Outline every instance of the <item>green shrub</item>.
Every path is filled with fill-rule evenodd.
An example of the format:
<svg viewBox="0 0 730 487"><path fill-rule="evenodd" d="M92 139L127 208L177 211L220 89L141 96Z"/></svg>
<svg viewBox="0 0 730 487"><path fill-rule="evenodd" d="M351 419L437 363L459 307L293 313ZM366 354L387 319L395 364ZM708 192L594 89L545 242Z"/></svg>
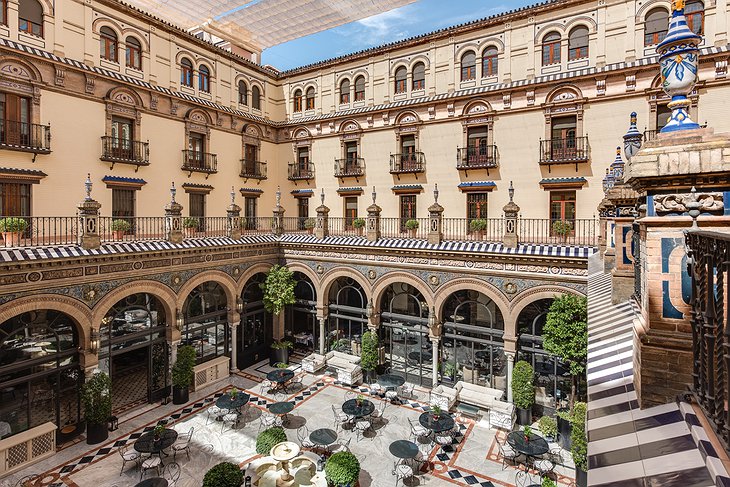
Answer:
<svg viewBox="0 0 730 487"><path fill-rule="evenodd" d="M470 227L471 231L478 232L480 232L486 230L487 226L487 220L485 219L478 218L470 221Z"/></svg>
<svg viewBox="0 0 730 487"><path fill-rule="evenodd" d="M534 371L531 365L524 361L518 361L514 366L512 379L513 401L516 407L522 409L530 409L534 403L535 394L533 381L534 379Z"/></svg>
<svg viewBox="0 0 730 487"><path fill-rule="evenodd" d="M294 290L296 283L294 279L292 271L286 266L274 265L266 274L265 281L260 285L264 293L263 298L265 310L277 316L283 310L286 305L294 304L296 300Z"/></svg>
<svg viewBox="0 0 730 487"><path fill-rule="evenodd" d="M573 229L573 225L570 221L562 220L555 220L552 225L552 230L554 234L560 236L565 237L569 235Z"/></svg>
<svg viewBox="0 0 730 487"><path fill-rule="evenodd" d="M237 465L229 462L224 462L216 465L209 470L205 475L203 481L203 487L240 487L244 480L243 473Z"/></svg>
<svg viewBox="0 0 730 487"><path fill-rule="evenodd" d="M541 486L542 487L557 487L557 485L553 480L546 476L542 479Z"/></svg>
<svg viewBox="0 0 730 487"><path fill-rule="evenodd" d="M538 425L540 430L545 437L555 438L557 434L557 421L555 418L548 416L544 416L540 418Z"/></svg>
<svg viewBox="0 0 730 487"><path fill-rule="evenodd" d="M308 218L304 221L304 225L305 229L314 229L316 225L316 219L314 218Z"/></svg>
<svg viewBox="0 0 730 487"><path fill-rule="evenodd" d="M578 402L574 404L573 412L573 416L571 438L571 452L575 466L582 471L587 471L587 441L585 428L586 414L586 404L582 402Z"/></svg>
<svg viewBox="0 0 730 487"><path fill-rule="evenodd" d="M110 227L111 231L121 231L126 232L130 230L131 228L131 224L126 220L120 219L116 219L111 222Z"/></svg>
<svg viewBox="0 0 730 487"><path fill-rule="evenodd" d="M359 478L360 468L359 462L353 454L347 451L341 451L330 456L325 465L325 472L328 482L336 486L351 486L355 484Z"/></svg>
<svg viewBox="0 0 730 487"><path fill-rule="evenodd" d="M186 228L193 228L197 229L199 226L199 219L194 217L185 217L182 222L183 227Z"/></svg>
<svg viewBox="0 0 730 487"><path fill-rule="evenodd" d="M82 387L81 399L84 407L84 416L88 424L98 425L106 423L111 415L112 405L110 392L111 386L111 380L108 375L102 372L93 374Z"/></svg>
<svg viewBox="0 0 730 487"><path fill-rule="evenodd" d="M256 453L263 455L269 455L270 451L276 444L287 441L286 431L282 427L276 426L275 427L269 428L261 432L256 439Z"/></svg>
<svg viewBox="0 0 730 487"><path fill-rule="evenodd" d="M194 376L194 371L193 371L196 361L196 353L194 347L187 345L183 345L178 348L176 361L172 368L172 384L181 388L187 388L192 384Z"/></svg>
<svg viewBox="0 0 730 487"><path fill-rule="evenodd" d="M378 335L370 331L369 331L363 334L361 344L362 344L361 351L361 360L360 365L362 370L371 372L377 368L379 360L378 359Z"/></svg>
<svg viewBox="0 0 730 487"><path fill-rule="evenodd" d="M293 348L293 343L290 341L285 340L281 341L275 341L271 343L270 348L277 350L282 349L289 349Z"/></svg>
<svg viewBox="0 0 730 487"><path fill-rule="evenodd" d="M408 230L415 230L419 228L419 224L418 220L414 219L410 219L406 221L405 226Z"/></svg>
<svg viewBox="0 0 730 487"><path fill-rule="evenodd" d="M28 223L25 219L16 217L8 217L0 219L0 232L23 232L28 227Z"/></svg>
<svg viewBox="0 0 730 487"><path fill-rule="evenodd" d="M366 223L365 219L361 218L357 218L353 220L353 227L356 228L364 228Z"/></svg>

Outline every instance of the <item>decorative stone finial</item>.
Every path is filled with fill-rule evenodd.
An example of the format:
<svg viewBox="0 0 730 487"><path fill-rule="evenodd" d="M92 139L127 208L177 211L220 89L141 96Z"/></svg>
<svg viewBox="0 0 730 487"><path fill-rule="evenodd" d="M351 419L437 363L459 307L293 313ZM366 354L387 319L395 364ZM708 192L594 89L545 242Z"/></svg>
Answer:
<svg viewBox="0 0 730 487"><path fill-rule="evenodd" d="M320 200L321 198L321 205L324 205L325 197L325 193L324 188L322 188L321 193Z"/></svg>
<svg viewBox="0 0 730 487"><path fill-rule="evenodd" d="M628 161L638 152L642 145L643 135L637 130L637 116L636 112L632 112L630 118L630 126L627 132L623 137L624 143L624 155Z"/></svg>
<svg viewBox="0 0 730 487"><path fill-rule="evenodd" d="M604 178L603 179L602 183L604 194L606 194L609 190L613 188L615 184L615 179L612 173L609 168L606 168L606 174Z"/></svg>
<svg viewBox="0 0 730 487"><path fill-rule="evenodd" d="M701 205L698 199L696 192L696 188L693 186L690 191L691 199L692 200L685 204L688 210L688 214L693 218L693 223L691 229L696 231L699 227L698 226L697 219L700 214L700 209Z"/></svg>
<svg viewBox="0 0 730 487"><path fill-rule="evenodd" d="M374 185L373 186L372 191L371 196L372 194L372 204L375 205L376 203L376 198L377 194L376 193L376 189Z"/></svg>
<svg viewBox="0 0 730 487"><path fill-rule="evenodd" d="M514 192L515 192L513 185L513 181L510 181L510 185L508 189L509 201L509 203L513 203Z"/></svg>
<svg viewBox="0 0 730 487"><path fill-rule="evenodd" d="M610 166L610 172L613 176L614 180L614 183L618 182L622 182L624 174L625 164L621 157L621 148L617 146L616 151L616 156L614 160Z"/></svg>
<svg viewBox="0 0 730 487"><path fill-rule="evenodd" d="M92 185L93 185L90 179L90 173L87 173L87 178L84 184L85 186L86 197L85 198L86 201L90 201L92 200L91 195Z"/></svg>
<svg viewBox="0 0 730 487"><path fill-rule="evenodd" d="M234 186L232 186L231 189L231 194L230 192L231 200L231 204L234 205L235 203L235 193Z"/></svg>
<svg viewBox="0 0 730 487"><path fill-rule="evenodd" d="M171 185L170 191L171 199L171 203L175 203L176 202L175 198L176 194L176 190L174 180Z"/></svg>
<svg viewBox="0 0 730 487"><path fill-rule="evenodd" d="M434 202L437 203L438 203L438 195L439 197L438 185L439 184L435 183L434 190Z"/></svg>
<svg viewBox="0 0 730 487"><path fill-rule="evenodd" d="M277 186L276 197L276 206L278 207L282 205L280 205L281 199L281 195L280 186Z"/></svg>

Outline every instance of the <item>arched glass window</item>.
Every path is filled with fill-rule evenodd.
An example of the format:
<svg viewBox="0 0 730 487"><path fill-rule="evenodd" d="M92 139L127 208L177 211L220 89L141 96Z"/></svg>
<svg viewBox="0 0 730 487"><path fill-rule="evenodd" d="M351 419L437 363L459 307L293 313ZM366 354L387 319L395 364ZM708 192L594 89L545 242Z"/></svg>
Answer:
<svg viewBox="0 0 730 487"><path fill-rule="evenodd" d="M668 29L668 21L669 15L665 9L661 8L654 8L646 15L645 22L644 46L650 46L658 44L666 37Z"/></svg>
<svg viewBox="0 0 730 487"><path fill-rule="evenodd" d="M140 42L134 37L126 37L125 45L126 43L126 66L134 69L141 70L142 68L142 50Z"/></svg>
<svg viewBox="0 0 730 487"><path fill-rule="evenodd" d="M704 6L701 1L693 0L686 3L684 11L688 26L693 33L700 35L704 35Z"/></svg>
<svg viewBox="0 0 730 487"><path fill-rule="evenodd" d="M555 32L550 32L543 38L542 51L542 65L545 66L553 64L557 64L561 62L561 38L559 33Z"/></svg>
<svg viewBox="0 0 730 487"><path fill-rule="evenodd" d="M210 72L206 65L201 65L199 69L199 90L205 92L210 92Z"/></svg>
<svg viewBox="0 0 730 487"><path fill-rule="evenodd" d="M294 343L296 348L317 349L317 345L319 341L319 327L316 318L316 292L313 283L305 274L296 271L292 274L296 283L294 291L296 302L292 305L287 306L285 314L285 333L290 341Z"/></svg>
<svg viewBox="0 0 730 487"><path fill-rule="evenodd" d="M219 356L228 355L229 349L229 344L227 320L227 300L225 292L221 285L215 282L209 281L196 287L186 299L182 309L185 323L182 332L182 343L193 346L196 350L197 363L201 363Z"/></svg>
<svg viewBox="0 0 730 487"><path fill-rule="evenodd" d="M355 81L355 92L354 96L356 101L363 101L365 98L365 76L358 76Z"/></svg>
<svg viewBox="0 0 730 487"><path fill-rule="evenodd" d="M293 99L293 108L294 112L301 112L303 107L302 92L301 90L297 90L294 92Z"/></svg>
<svg viewBox="0 0 730 487"><path fill-rule="evenodd" d="M242 80L241 79L238 83L238 100L239 104L246 105L248 104L248 92L246 83Z"/></svg>
<svg viewBox="0 0 730 487"><path fill-rule="evenodd" d="M329 350L345 351L354 353L353 344L356 346L362 334L367 329L367 321L366 312L367 298L365 292L358 282L348 277L338 277L329 290L329 304L328 333L326 344Z"/></svg>
<svg viewBox="0 0 730 487"><path fill-rule="evenodd" d="M476 78L476 54L472 51L468 51L462 55L461 60L461 81L472 80Z"/></svg>
<svg viewBox="0 0 730 487"><path fill-rule="evenodd" d="M350 101L350 83L349 79L344 79L340 85L340 104L348 104Z"/></svg>
<svg viewBox="0 0 730 487"><path fill-rule="evenodd" d="M100 29L100 37L101 49L100 54L101 58L111 61L117 62L118 40L116 33L110 28L105 26Z"/></svg>
<svg viewBox="0 0 730 487"><path fill-rule="evenodd" d="M425 90L425 64L421 62L414 64L412 72L412 90Z"/></svg>
<svg viewBox="0 0 730 487"><path fill-rule="evenodd" d="M306 91L306 110L311 110L315 108L315 90L313 87L309 87Z"/></svg>
<svg viewBox="0 0 730 487"><path fill-rule="evenodd" d="M395 72L395 83L394 87L395 93L405 93L407 90L407 70L405 66L400 66Z"/></svg>
<svg viewBox="0 0 730 487"><path fill-rule="evenodd" d="M32 34L42 38L44 34L43 25L43 9L41 4L36 0L20 0L18 7L18 27L20 31Z"/></svg>
<svg viewBox="0 0 730 487"><path fill-rule="evenodd" d="M485 49L483 53L482 60L482 77L487 77L496 76L498 73L498 51L496 47L490 46Z"/></svg>
<svg viewBox="0 0 730 487"><path fill-rule="evenodd" d="M256 85L252 86L252 108L259 110L261 109L261 95L260 88Z"/></svg>
<svg viewBox="0 0 730 487"><path fill-rule="evenodd" d="M587 58L589 54L588 50L589 48L589 31L587 27L583 26L578 26L570 31L568 40L569 46L569 60L573 60Z"/></svg>
<svg viewBox="0 0 730 487"><path fill-rule="evenodd" d="M181 85L189 87L193 87L193 66L191 61L187 58L182 58L180 65L181 65Z"/></svg>

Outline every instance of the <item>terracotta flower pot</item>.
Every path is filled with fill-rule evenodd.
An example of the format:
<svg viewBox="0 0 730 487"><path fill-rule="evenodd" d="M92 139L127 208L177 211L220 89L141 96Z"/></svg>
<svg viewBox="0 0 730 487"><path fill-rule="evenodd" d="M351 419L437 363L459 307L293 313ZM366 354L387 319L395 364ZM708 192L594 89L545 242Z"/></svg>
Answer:
<svg viewBox="0 0 730 487"><path fill-rule="evenodd" d="M10 247L15 246L20 244L22 239L22 232L2 232L2 236L6 246Z"/></svg>

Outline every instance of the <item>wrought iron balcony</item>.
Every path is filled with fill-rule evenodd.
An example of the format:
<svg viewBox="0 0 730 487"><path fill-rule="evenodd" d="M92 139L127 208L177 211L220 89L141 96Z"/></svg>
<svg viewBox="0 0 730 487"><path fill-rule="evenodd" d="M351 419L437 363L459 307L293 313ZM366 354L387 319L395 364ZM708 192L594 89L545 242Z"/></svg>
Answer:
<svg viewBox="0 0 730 487"><path fill-rule="evenodd" d="M484 145L482 146L474 146L459 148L457 150L457 170L484 169L496 168L498 165L498 153L496 145Z"/></svg>
<svg viewBox="0 0 730 487"><path fill-rule="evenodd" d="M51 152L50 143L50 126L30 123L6 120L0 120L0 148L34 153L47 154Z"/></svg>
<svg viewBox="0 0 730 487"><path fill-rule="evenodd" d="M217 155L208 153L191 150L183 150L183 162L182 169L190 173L195 172L199 172L209 174L217 172Z"/></svg>
<svg viewBox="0 0 730 487"><path fill-rule="evenodd" d="M149 144L146 142L135 141L108 136L102 136L102 151L101 160L112 163L112 168L115 163L120 163L131 164L139 166L144 165L149 165Z"/></svg>
<svg viewBox="0 0 730 487"><path fill-rule="evenodd" d="M359 177L364 175L365 162L363 158L357 157L358 158L352 157L353 158L336 159L334 169L335 173L335 177L339 178L352 177Z"/></svg>
<svg viewBox="0 0 730 487"><path fill-rule="evenodd" d="M545 140L540 140L540 158L539 162L541 165L566 164L576 163L576 169L579 162L587 162L590 157L590 148L587 135L578 137L570 137Z"/></svg>
<svg viewBox="0 0 730 487"><path fill-rule="evenodd" d="M246 159L241 159L241 166L240 177L250 179L258 179L260 180L267 179L267 164L264 162Z"/></svg>
<svg viewBox="0 0 730 487"><path fill-rule="evenodd" d="M390 174L399 174L410 173L417 174L425 171L425 157L423 152L414 152L410 153L399 153L390 155Z"/></svg>
<svg viewBox="0 0 730 487"><path fill-rule="evenodd" d="M643 141L645 142L650 141L656 139L657 135L659 132L659 130L645 130L643 133Z"/></svg>
<svg viewBox="0 0 730 487"><path fill-rule="evenodd" d="M288 163L288 179L292 181L303 180L308 180L314 178L314 164L312 163L301 164L297 163Z"/></svg>

